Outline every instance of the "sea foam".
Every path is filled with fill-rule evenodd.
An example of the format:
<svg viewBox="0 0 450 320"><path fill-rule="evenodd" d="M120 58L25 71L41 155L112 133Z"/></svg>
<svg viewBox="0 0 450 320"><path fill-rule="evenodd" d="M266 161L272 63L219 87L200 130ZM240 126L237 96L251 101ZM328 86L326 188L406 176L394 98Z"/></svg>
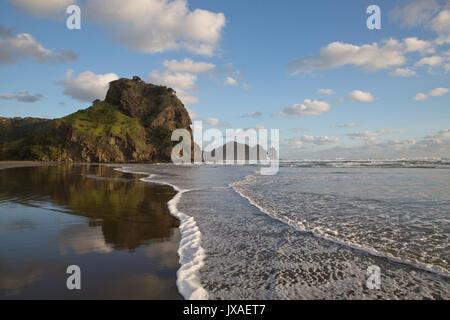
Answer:
<svg viewBox="0 0 450 320"><path fill-rule="evenodd" d="M178 186L162 181L153 180L155 174L150 174L148 177L140 179L141 181L166 185L171 186L178 194L168 202L168 207L171 214L180 221L180 225L179 229L181 234L181 239L178 253L180 258L179 261L181 266L177 273L177 286L180 293L186 300L206 300L209 298L208 293L202 286L200 280L199 271L204 265L205 252L201 245L201 233L194 218L178 210L177 206L183 194L192 190L181 190ZM134 171L129 167L124 167L114 169L125 173L142 174L148 175L148 172L142 172Z"/></svg>

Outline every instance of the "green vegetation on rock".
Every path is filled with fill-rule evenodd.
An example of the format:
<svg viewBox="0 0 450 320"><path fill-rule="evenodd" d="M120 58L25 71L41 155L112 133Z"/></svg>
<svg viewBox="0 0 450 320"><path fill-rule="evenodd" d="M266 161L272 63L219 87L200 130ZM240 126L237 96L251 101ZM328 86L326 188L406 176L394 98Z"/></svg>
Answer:
<svg viewBox="0 0 450 320"><path fill-rule="evenodd" d="M163 162L170 161L171 148L173 144L170 139L172 131L178 128L184 128L190 131L191 120L187 111L172 89L145 83L139 79L120 79L110 83L110 88L104 101L96 100L92 106L84 110L80 110L63 118L53 120L30 118L0 118L0 160L78 161L83 162Z"/></svg>

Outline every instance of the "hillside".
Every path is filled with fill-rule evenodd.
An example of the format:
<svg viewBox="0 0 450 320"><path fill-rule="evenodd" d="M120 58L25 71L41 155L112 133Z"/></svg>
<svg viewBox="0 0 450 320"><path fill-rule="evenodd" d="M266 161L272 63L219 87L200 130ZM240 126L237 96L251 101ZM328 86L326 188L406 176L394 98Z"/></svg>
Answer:
<svg viewBox="0 0 450 320"><path fill-rule="evenodd" d="M105 101L97 101L90 107L59 119L52 120L32 118L0 118L0 160L78 161L83 162L169 162L172 147L175 143L170 141L171 132L178 128L184 128L190 131L191 120L187 111L172 89L143 82L138 77L131 79L121 79L111 82Z"/></svg>

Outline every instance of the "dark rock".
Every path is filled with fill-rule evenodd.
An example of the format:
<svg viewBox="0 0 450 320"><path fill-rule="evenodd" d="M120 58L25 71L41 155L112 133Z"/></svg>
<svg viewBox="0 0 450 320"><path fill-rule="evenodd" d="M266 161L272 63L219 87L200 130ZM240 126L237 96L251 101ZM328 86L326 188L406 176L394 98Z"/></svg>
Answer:
<svg viewBox="0 0 450 320"><path fill-rule="evenodd" d="M191 120L187 111L172 89L143 82L140 78L135 76L131 79L121 79L111 82L105 101L95 100L93 106L60 119L53 120L28 118L22 119L12 119L0 118L0 160L78 161L83 162L170 162L172 148L177 142L171 142L171 134L173 130L180 128L190 130Z"/></svg>

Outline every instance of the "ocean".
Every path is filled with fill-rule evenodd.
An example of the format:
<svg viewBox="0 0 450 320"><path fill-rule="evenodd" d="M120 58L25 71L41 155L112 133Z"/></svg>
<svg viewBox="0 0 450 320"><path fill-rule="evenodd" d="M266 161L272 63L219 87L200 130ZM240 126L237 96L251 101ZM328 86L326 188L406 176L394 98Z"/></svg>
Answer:
<svg viewBox="0 0 450 320"><path fill-rule="evenodd" d="M0 296L4 298L58 298L215 299L450 299L450 280L448 235L450 230L450 160L400 160L340 161L281 161L278 174L270 176L261 175L259 166L211 164L178 165L168 164L85 165L9 169L0 171L0 238ZM83 289L78 295L57 284L66 282L65 265L79 263L84 273Z"/></svg>
<svg viewBox="0 0 450 320"><path fill-rule="evenodd" d="M171 165L128 165L119 170L149 174L143 181L172 185L179 193L169 204L172 215L182 219L180 227L182 238L179 252L182 266L178 272L177 283L180 292L185 298L238 299L449 299L450 293L448 258L449 254L448 237L450 229L450 162L444 160L342 161L286 161L281 163L279 173L273 176L260 175L258 166L204 165L175 166ZM367 284L370 266L378 266L380 273L379 289L370 288Z"/></svg>

